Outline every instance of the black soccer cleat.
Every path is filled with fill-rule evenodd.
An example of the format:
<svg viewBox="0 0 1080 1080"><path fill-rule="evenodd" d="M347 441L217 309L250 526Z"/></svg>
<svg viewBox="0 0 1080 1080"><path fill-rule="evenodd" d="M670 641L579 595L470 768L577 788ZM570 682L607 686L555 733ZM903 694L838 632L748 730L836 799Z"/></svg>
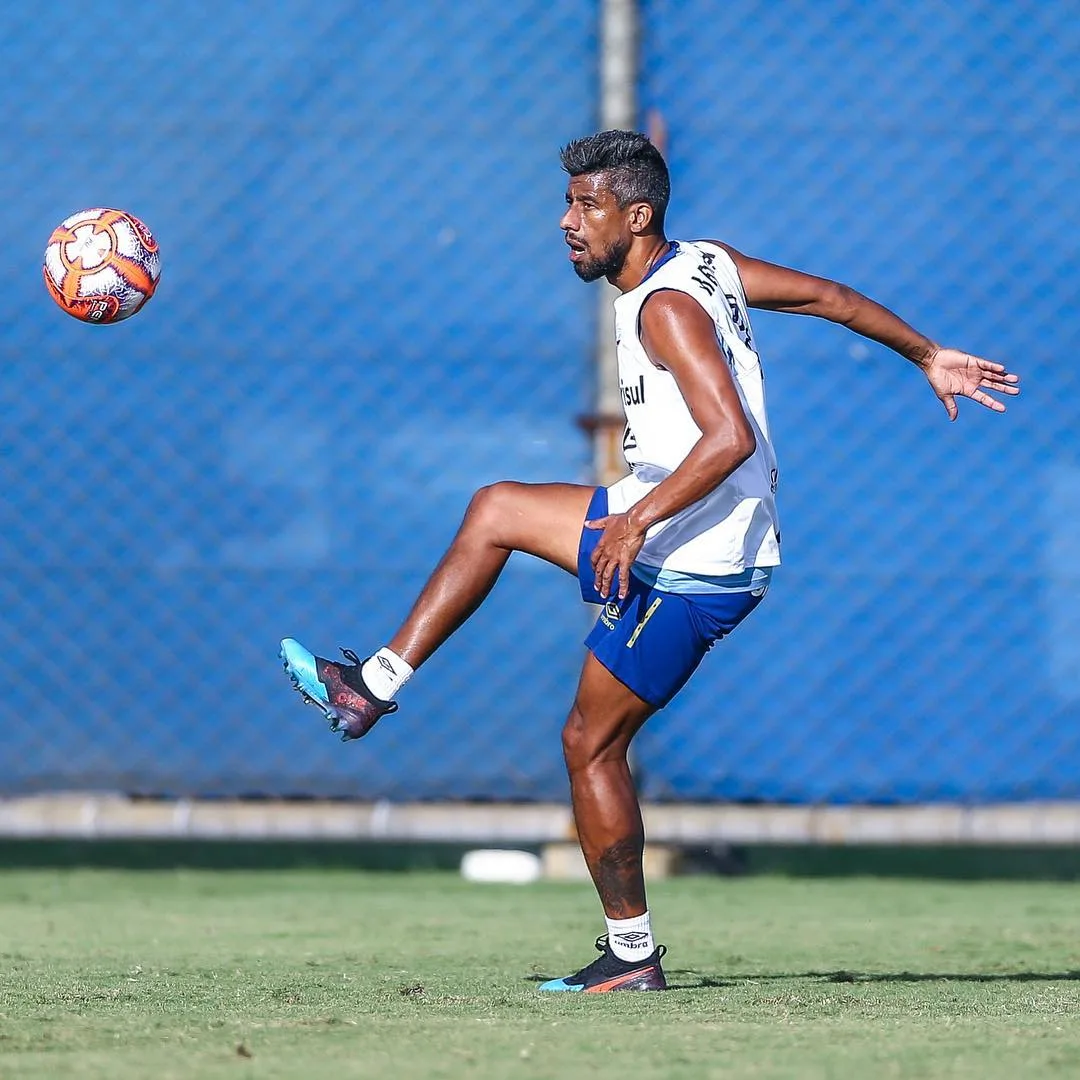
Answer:
<svg viewBox="0 0 1080 1080"><path fill-rule="evenodd" d="M351 650L341 650L349 664L344 665L316 656L293 639L287 638L281 642L281 659L294 687L307 702L319 708L330 721L331 730L341 733L342 742L358 739L367 733L383 715L397 711L397 702L378 699L367 687L360 673L363 661Z"/></svg>
<svg viewBox="0 0 1080 1080"><path fill-rule="evenodd" d="M661 965L662 958L666 952L666 946L660 945L647 957L632 961L625 961L617 957L611 949L606 936L600 936L594 944L601 954L598 958L575 974L542 983L537 989L544 992L561 992L566 991L596 993L619 991L642 991L667 990L667 984Z"/></svg>

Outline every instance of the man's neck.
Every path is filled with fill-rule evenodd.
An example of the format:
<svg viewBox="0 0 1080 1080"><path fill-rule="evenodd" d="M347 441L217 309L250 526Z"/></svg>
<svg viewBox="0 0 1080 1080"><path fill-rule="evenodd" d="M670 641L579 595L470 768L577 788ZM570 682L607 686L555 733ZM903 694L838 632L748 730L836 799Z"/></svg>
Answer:
<svg viewBox="0 0 1080 1080"><path fill-rule="evenodd" d="M624 293L636 288L645 278L654 266L667 252L670 245L666 238L661 234L641 238L640 242L631 247L621 269L616 275L608 277L609 282Z"/></svg>

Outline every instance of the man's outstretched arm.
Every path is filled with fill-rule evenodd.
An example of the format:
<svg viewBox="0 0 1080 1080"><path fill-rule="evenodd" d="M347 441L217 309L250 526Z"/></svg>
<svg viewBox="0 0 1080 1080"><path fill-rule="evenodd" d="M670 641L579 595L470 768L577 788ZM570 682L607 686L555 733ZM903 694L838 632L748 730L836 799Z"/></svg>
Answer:
<svg viewBox="0 0 1080 1080"><path fill-rule="evenodd" d="M730 255L738 268L748 303L753 308L816 316L843 325L864 337L880 342L921 368L952 421L958 414L955 396L965 396L997 412L1005 412L1005 405L986 391L1012 396L1019 393L1019 378L1000 364L953 349L943 348L912 327L890 310L846 285L746 256L727 245L717 241Z"/></svg>

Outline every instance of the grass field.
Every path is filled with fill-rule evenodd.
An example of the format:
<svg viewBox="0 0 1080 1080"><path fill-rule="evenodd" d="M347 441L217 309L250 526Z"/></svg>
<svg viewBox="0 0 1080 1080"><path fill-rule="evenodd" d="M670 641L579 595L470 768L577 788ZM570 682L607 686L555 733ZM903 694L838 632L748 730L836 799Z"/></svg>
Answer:
<svg viewBox="0 0 1080 1080"><path fill-rule="evenodd" d="M156 871L34 869L0 872L0 1078L199 1078L500 1077L683 1078L740 1077L1074 1077L1080 1074L1080 886L1057 882L940 882L920 880L691 877L658 882L650 894L673 989L666 994L537 995L537 978L564 974L590 959L600 920L588 887L553 883L525 887L468 885L451 873L364 873L344 870Z"/></svg>

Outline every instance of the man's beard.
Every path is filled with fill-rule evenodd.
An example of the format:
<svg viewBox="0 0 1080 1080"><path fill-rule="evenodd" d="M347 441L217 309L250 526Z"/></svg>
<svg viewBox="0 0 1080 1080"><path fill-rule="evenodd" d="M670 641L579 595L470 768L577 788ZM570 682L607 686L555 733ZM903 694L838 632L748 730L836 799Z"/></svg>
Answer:
<svg viewBox="0 0 1080 1080"><path fill-rule="evenodd" d="M579 261L572 264L575 271L579 278L586 282L592 282L604 277L615 277L622 271L630 246L629 238L614 241L608 249L595 258Z"/></svg>

